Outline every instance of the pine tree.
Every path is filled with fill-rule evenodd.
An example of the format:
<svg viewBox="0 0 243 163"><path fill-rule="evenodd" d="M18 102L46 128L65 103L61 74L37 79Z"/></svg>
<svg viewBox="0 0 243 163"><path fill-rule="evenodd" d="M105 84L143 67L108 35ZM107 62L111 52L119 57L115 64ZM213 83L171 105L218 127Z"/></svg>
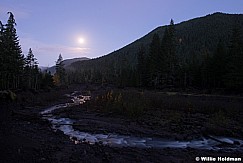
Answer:
<svg viewBox="0 0 243 163"><path fill-rule="evenodd" d="M164 33L161 43L161 61L160 65L162 72L162 78L163 82L162 83L164 86L167 85L168 78L170 69L170 61L169 59L170 55L169 51L170 47L170 43L169 39L170 35L169 34L168 27L166 27Z"/></svg>
<svg viewBox="0 0 243 163"><path fill-rule="evenodd" d="M167 83L170 85L175 85L175 79L176 75L177 67L178 62L176 54L176 46L175 31L174 22L172 18L170 24L168 28L168 32L165 41L166 42L165 45L167 45L166 50L165 50L167 55L166 57L167 65L169 66L168 69Z"/></svg>
<svg viewBox="0 0 243 163"><path fill-rule="evenodd" d="M38 79L40 75L38 65L37 59L34 56L32 49L30 48L25 60L25 76L27 80L26 79L27 83L27 88L37 89L37 86L41 84L38 83L39 79Z"/></svg>
<svg viewBox="0 0 243 163"><path fill-rule="evenodd" d="M138 60L137 67L137 72L139 76L139 86L140 86L144 87L148 85L148 69L146 67L145 51L145 49L143 45L142 44L138 52L137 57L137 62Z"/></svg>
<svg viewBox="0 0 243 163"><path fill-rule="evenodd" d="M236 24L232 31L232 36L230 42L229 50L228 55L227 73L225 76L225 83L227 87L236 90L243 90L243 44L241 36L240 29Z"/></svg>
<svg viewBox="0 0 243 163"><path fill-rule="evenodd" d="M3 33L4 27L1 21L0 22L0 90L4 88L5 79L4 78L4 73L5 75L4 70L4 52L3 37Z"/></svg>
<svg viewBox="0 0 243 163"><path fill-rule="evenodd" d="M0 22L0 54L2 54L3 50L3 35L4 27L1 21ZM0 55L1 58L3 56L1 55Z"/></svg>
<svg viewBox="0 0 243 163"><path fill-rule="evenodd" d="M161 50L161 44L159 36L156 32L153 36L153 38L149 48L148 64L147 65L149 70L148 70L150 75L149 79L152 85L156 87L159 83L160 71L160 61L157 60L160 58Z"/></svg>
<svg viewBox="0 0 243 163"><path fill-rule="evenodd" d="M6 81L6 88L13 88L15 89L20 87L20 83L23 76L24 58L23 54L22 53L21 46L19 45L19 41L18 37L16 33L16 28L15 30L16 23L14 17L14 15L10 12L7 13L10 15L7 23L3 31L3 35L2 37L3 43L4 49L3 47L4 58L3 62L4 72L3 76L5 77Z"/></svg>
<svg viewBox="0 0 243 163"><path fill-rule="evenodd" d="M43 89L50 90L53 86L54 84L53 77L50 72L51 71L47 72L47 69L43 74L42 72L41 87Z"/></svg>
<svg viewBox="0 0 243 163"><path fill-rule="evenodd" d="M66 83L66 75L64 67L62 55L60 54L57 61L56 62L56 72L54 76L55 77L54 80L56 83L56 85L65 85Z"/></svg>
<svg viewBox="0 0 243 163"><path fill-rule="evenodd" d="M32 49L30 48L28 53L26 57L26 58L25 62L26 60L25 64L26 62L26 66L28 66L30 68L34 69L38 63L37 60L34 56Z"/></svg>
<svg viewBox="0 0 243 163"><path fill-rule="evenodd" d="M211 65L211 71L210 75L211 83L214 88L221 88L225 85L223 85L224 76L226 72L226 66L227 62L226 57L226 50L224 45L221 39L219 42L212 58Z"/></svg>
<svg viewBox="0 0 243 163"><path fill-rule="evenodd" d="M201 77L200 76L201 80L200 78L201 84L201 88L206 89L204 88L209 88L210 86L211 78L210 80L210 75L212 72L212 67L213 63L211 63L212 60L209 54L209 51L207 49L203 49L202 56L201 73L200 71Z"/></svg>

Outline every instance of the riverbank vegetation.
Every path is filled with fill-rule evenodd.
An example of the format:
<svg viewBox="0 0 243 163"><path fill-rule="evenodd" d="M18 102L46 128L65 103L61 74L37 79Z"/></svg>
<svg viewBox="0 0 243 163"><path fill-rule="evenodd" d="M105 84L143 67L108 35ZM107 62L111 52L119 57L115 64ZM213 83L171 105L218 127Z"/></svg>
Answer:
<svg viewBox="0 0 243 163"><path fill-rule="evenodd" d="M98 87L94 85L84 88L80 93L91 91L91 100L79 106L74 106L57 110L54 114L60 118L68 118L76 120L75 128L83 132L100 133L116 133L129 135L155 137L176 139L177 140L189 140L198 139L204 136L212 135L217 136L225 136L238 138L242 139L243 130L242 97L196 94L188 94L173 92L147 91L132 89L121 89Z"/></svg>
<svg viewBox="0 0 243 163"><path fill-rule="evenodd" d="M112 112L120 114L125 114L126 116L137 117L140 115L146 114L145 112L155 109L156 110L161 110L182 111L189 114L194 113L210 114L214 116L216 120L225 120L229 118L234 119L240 114L242 113L242 97L235 96L228 96L196 94L191 94L171 92L146 91L114 89L116 90L110 90L103 94L96 96L94 102L96 106L100 106L100 109L106 112Z"/></svg>

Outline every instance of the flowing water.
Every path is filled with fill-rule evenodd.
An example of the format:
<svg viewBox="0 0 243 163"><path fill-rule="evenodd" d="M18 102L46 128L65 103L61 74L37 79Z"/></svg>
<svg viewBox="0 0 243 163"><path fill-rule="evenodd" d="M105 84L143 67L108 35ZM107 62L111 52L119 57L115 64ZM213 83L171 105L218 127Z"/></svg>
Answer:
<svg viewBox="0 0 243 163"><path fill-rule="evenodd" d="M202 138L198 140L186 141L180 141L168 140L156 138L137 137L115 134L92 134L87 132L83 132L73 129L74 120L67 118L58 118L51 113L55 110L85 103L88 100L90 100L90 96L77 95L77 91L72 94L67 96L71 98L73 102L71 103L61 104L50 107L41 112L43 118L51 122L53 130L61 130L64 134L69 136L71 140L75 143L87 142L91 144L100 143L98 144L108 145L114 147L128 147L151 148L167 148L165 147L174 148L186 148L188 147L197 149L220 150L222 149L228 151L236 150L243 151L243 141L238 139L233 138L221 137L216 137L210 136L207 138L202 137Z"/></svg>

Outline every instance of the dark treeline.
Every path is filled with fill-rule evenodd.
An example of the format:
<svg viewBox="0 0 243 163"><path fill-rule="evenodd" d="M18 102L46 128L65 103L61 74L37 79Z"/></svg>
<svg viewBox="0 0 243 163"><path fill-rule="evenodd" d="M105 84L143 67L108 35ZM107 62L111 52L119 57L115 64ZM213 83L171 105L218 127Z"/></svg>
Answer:
<svg viewBox="0 0 243 163"><path fill-rule="evenodd" d="M35 59L32 49L30 48L28 53L25 58L21 49L15 26L17 25L15 21L14 16L11 12L8 12L9 16L7 23L4 25L0 20L0 90L13 89L13 90L20 89L34 89L47 88L53 86L52 76L48 73L42 73L38 67L38 63L36 57Z"/></svg>
<svg viewBox="0 0 243 163"><path fill-rule="evenodd" d="M67 73L68 83L111 83L121 87L128 86L148 88L158 89L169 88L192 88L212 90L216 90L239 92L243 92L243 48L241 32L241 25L235 21L229 32L212 30L211 24L217 28L222 28L210 20L210 16L202 20L204 26L197 30L199 32L205 31L212 31L210 36L208 32L205 35L201 34L199 39L196 32L193 36L192 33L177 31L172 19L169 26L165 26L163 32L154 32L150 44L145 44L141 43L137 51L130 45L126 48L114 53L100 58L87 61L77 62L72 65L73 69ZM213 15L219 20L224 19L224 15L218 14ZM221 27L227 31L228 28ZM193 24L193 22L188 22L188 24ZM185 26L187 26L183 24L179 28ZM208 20L209 26L206 25Z"/></svg>
<svg viewBox="0 0 243 163"><path fill-rule="evenodd" d="M242 91L243 87L243 44L239 27L237 24L233 27L229 43L225 44L220 38L216 48L212 54L206 49L201 52L203 57L199 59L191 57L190 60L181 57L177 52L180 48L181 39L176 37L176 32L174 26L173 19L167 29L166 27L162 40L156 32L154 35L150 45L148 55L144 51L142 46L138 54L138 63L137 68L139 75L140 86L147 87L163 88L170 87L180 87L178 88L196 87L202 89L215 89L220 88L235 91Z"/></svg>
<svg viewBox="0 0 243 163"><path fill-rule="evenodd" d="M243 56L242 25L236 21L229 31L226 23L233 20L228 18L232 16L217 13L212 16L208 16L202 19L197 19L183 23L176 27L172 19L169 25L155 30L139 41L140 45L132 44L108 55L92 60L76 62L68 70L64 70L63 59L60 54L56 63L56 72L53 78L50 73L40 71L37 60L34 56L31 47L25 57L22 52L18 37L16 32L14 15L9 12L9 18L6 24L0 23L0 89L36 89L49 88L54 85L59 86L77 83L86 83L113 84L121 87L128 86L158 89L171 88L193 88L213 90L216 89L242 92L243 88ZM198 23L197 29L192 29L194 22ZM227 22L222 23L219 25L214 22L222 22L227 18ZM214 29L222 29L221 31Z"/></svg>
<svg viewBox="0 0 243 163"><path fill-rule="evenodd" d="M177 85L177 79L179 67L178 68L179 64L178 59L176 53L176 46L177 42L176 41L174 23L172 19L170 25L166 28L162 39L160 39L160 37L156 32L153 36L152 42L151 43L149 47L149 51L147 56L145 52L141 46L141 48L137 56L138 56L138 64L137 69L139 73L139 76L140 86L146 87L150 86L151 87L160 88L166 86L173 86Z"/></svg>

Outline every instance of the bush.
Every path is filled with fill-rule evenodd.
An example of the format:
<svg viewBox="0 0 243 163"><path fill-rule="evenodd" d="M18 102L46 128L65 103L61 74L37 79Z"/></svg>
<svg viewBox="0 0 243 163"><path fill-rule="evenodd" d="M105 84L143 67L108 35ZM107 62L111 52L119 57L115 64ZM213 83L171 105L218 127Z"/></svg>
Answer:
<svg viewBox="0 0 243 163"><path fill-rule="evenodd" d="M6 102L10 102L15 101L17 97L15 93L10 90L6 90L8 91L5 90L4 91L0 91L0 101Z"/></svg>

